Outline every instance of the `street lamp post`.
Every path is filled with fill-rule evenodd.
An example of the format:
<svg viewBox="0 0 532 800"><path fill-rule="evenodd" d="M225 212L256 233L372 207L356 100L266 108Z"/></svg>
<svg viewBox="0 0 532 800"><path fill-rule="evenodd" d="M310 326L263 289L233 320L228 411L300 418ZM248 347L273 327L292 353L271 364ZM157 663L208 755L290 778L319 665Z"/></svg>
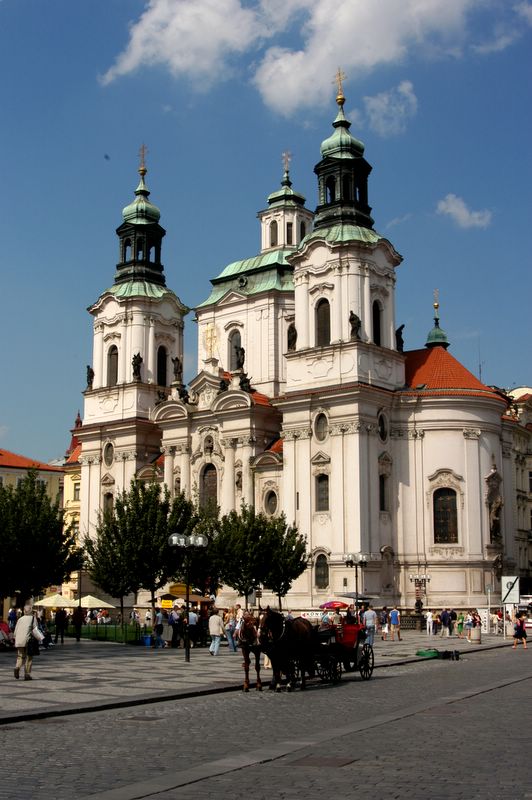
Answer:
<svg viewBox="0 0 532 800"><path fill-rule="evenodd" d="M361 571L361 578L362 576L362 570L368 563L367 557L363 554L355 554L349 553L344 555L345 566L352 568L355 567L355 605L357 617L358 619L359 593L358 568L360 565Z"/></svg>
<svg viewBox="0 0 532 800"><path fill-rule="evenodd" d="M190 646L189 623L190 576L190 556L195 548L207 547L208 541L207 537L203 534L195 534L187 535L174 533L170 535L168 542L169 546L181 549L184 553L185 578L186 586L186 616L184 636L185 646L185 661L190 663Z"/></svg>

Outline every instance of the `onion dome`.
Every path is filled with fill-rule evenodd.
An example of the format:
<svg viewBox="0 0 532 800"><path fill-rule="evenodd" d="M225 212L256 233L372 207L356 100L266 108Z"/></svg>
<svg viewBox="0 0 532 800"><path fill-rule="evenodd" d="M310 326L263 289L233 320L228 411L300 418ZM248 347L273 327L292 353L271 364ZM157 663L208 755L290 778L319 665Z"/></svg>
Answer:
<svg viewBox="0 0 532 800"><path fill-rule="evenodd" d="M305 197L292 189L292 183L289 176L289 171L288 167L285 167L280 189L270 194L267 199L269 206L270 206L282 203L294 203L303 206L305 202Z"/></svg>
<svg viewBox="0 0 532 800"><path fill-rule="evenodd" d="M449 347L449 343L446 332L439 327L439 302L436 300L433 305L435 311L434 322L435 323L433 328L429 333L427 338L426 347L429 348L440 346L446 349Z"/></svg>
<svg viewBox="0 0 532 800"><path fill-rule="evenodd" d="M345 97L341 88L340 88L336 98L339 109L337 116L333 123L335 130L333 134L322 142L321 147L321 154L323 158L329 157L340 158L357 158L362 156L365 148L363 143L355 138L349 131L351 124L345 117L343 109L345 101Z"/></svg>
<svg viewBox="0 0 532 800"><path fill-rule="evenodd" d="M158 223L160 218L160 210L152 203L148 199L150 193L145 184L144 180L147 170L143 163L138 170L140 177L140 181L135 192L136 197L134 201L123 209L122 215L125 223L136 224L149 224Z"/></svg>

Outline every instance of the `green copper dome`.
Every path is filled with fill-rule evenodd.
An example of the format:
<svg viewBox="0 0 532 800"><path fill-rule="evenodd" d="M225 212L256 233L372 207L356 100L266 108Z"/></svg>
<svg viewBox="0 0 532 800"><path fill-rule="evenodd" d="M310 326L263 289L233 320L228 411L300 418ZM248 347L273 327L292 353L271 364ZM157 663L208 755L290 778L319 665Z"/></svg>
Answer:
<svg viewBox="0 0 532 800"><path fill-rule="evenodd" d="M292 189L292 183L290 179L288 170L286 167L281 184L282 188L270 194L267 199L269 206L288 203L304 206L305 201L305 197L299 193Z"/></svg>
<svg viewBox="0 0 532 800"><path fill-rule="evenodd" d="M350 159L362 156L365 148L363 143L355 138L349 131L351 124L345 117L343 109L345 99L341 93L337 98L337 102L339 106L339 111L333 125L335 132L321 143L321 154L323 158L329 157Z"/></svg>
<svg viewBox="0 0 532 800"><path fill-rule="evenodd" d="M444 330L441 329L439 325L439 315L438 311L439 307L439 303L435 302L433 306L435 310L434 325L433 329L429 333L427 338L426 347L429 348L437 346L441 346L446 349L448 348L450 344L448 340L447 335Z"/></svg>
<svg viewBox="0 0 532 800"><path fill-rule="evenodd" d="M150 193L145 184L144 179L147 169L142 165L139 170L140 177L140 181L135 191L136 197L134 201L123 209L122 213L124 222L135 224L149 224L158 223L160 218L160 210L153 204L148 199Z"/></svg>

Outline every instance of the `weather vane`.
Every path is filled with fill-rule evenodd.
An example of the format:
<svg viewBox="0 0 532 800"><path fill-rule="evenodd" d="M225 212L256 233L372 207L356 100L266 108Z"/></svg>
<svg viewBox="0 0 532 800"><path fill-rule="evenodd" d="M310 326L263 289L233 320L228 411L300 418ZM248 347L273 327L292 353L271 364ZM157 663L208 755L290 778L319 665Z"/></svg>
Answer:
<svg viewBox="0 0 532 800"><path fill-rule="evenodd" d="M292 156L292 155L290 151L286 151L282 153L282 157L284 170L286 172L288 172Z"/></svg>

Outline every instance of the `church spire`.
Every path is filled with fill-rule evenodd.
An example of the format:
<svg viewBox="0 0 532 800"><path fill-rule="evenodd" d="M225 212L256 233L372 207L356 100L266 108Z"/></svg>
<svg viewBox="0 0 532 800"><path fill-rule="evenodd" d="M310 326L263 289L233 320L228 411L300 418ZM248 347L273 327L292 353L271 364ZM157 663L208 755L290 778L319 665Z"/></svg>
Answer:
<svg viewBox="0 0 532 800"><path fill-rule="evenodd" d="M371 167L364 157L364 144L353 136L350 132L351 123L346 118L344 112L345 97L343 89L343 82L346 77L339 67L335 79L337 89L336 102L338 106L338 112L333 124L334 132L320 144L322 159L314 170L318 177L319 195L319 204L316 210L315 229L348 223L371 229L373 224L368 198L367 185Z"/></svg>
<svg viewBox="0 0 532 800"><path fill-rule="evenodd" d="M161 258L161 243L166 231L159 225L160 211L148 198L150 194L145 182L147 171L145 160L147 149L143 143L139 152L140 161L138 171L140 180L135 191L135 199L122 210L123 223L116 231L120 241L120 258L115 275L115 284L135 280L142 280L165 287L165 280Z"/></svg>

